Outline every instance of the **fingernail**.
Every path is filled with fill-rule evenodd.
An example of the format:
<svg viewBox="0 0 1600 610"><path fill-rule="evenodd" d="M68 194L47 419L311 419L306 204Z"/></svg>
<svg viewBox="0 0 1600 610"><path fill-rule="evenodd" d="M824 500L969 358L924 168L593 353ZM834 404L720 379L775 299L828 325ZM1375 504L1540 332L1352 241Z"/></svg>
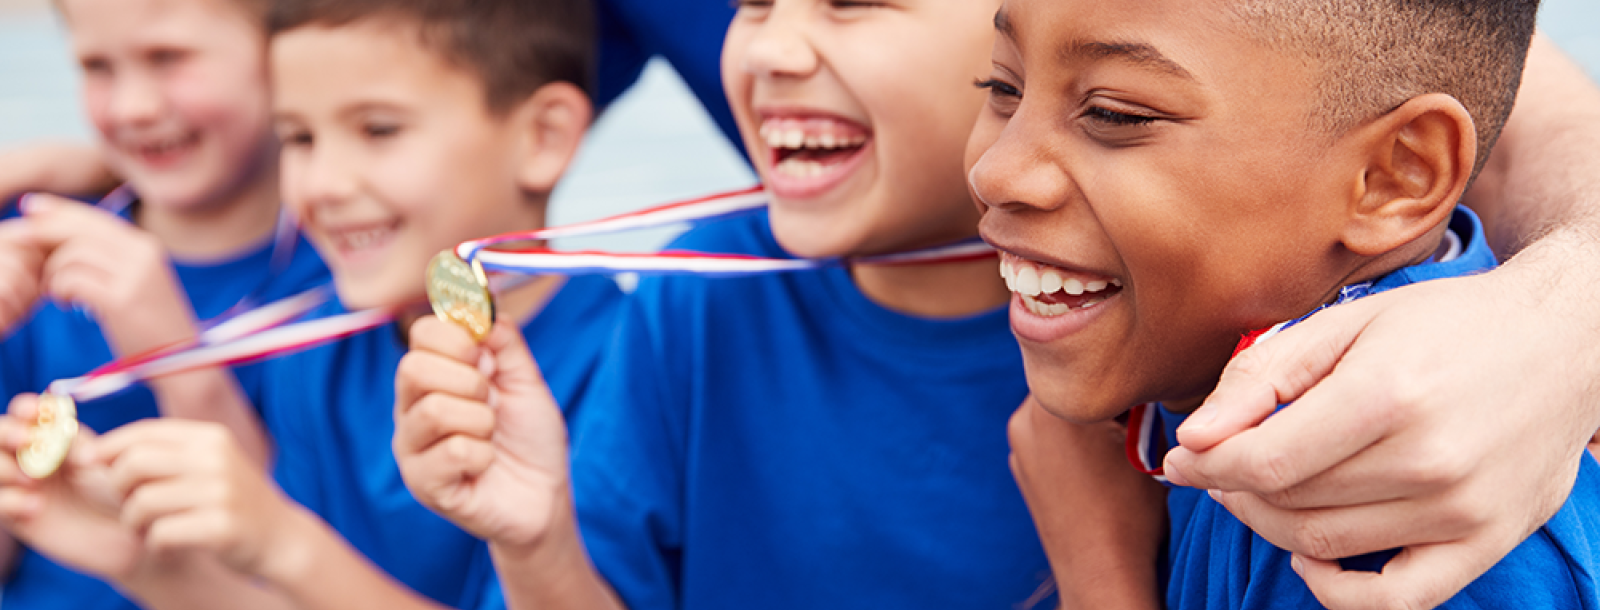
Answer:
<svg viewBox="0 0 1600 610"><path fill-rule="evenodd" d="M1222 503L1222 491L1215 489L1206 490L1210 498L1218 503Z"/></svg>
<svg viewBox="0 0 1600 610"><path fill-rule="evenodd" d="M1182 474L1181 470L1175 469L1164 465L1163 472L1169 483L1179 486L1192 487L1191 482Z"/></svg>
<svg viewBox="0 0 1600 610"><path fill-rule="evenodd" d="M1296 554L1291 557L1291 566L1295 573L1303 577L1304 569L1304 561L1302 557Z"/></svg>
<svg viewBox="0 0 1600 610"><path fill-rule="evenodd" d="M20 196L18 200L18 209L25 214L30 212L37 205L35 195L34 193L29 192Z"/></svg>
<svg viewBox="0 0 1600 610"><path fill-rule="evenodd" d="M1187 418L1179 427L1194 430L1203 429L1213 423L1217 417L1215 409L1209 408L1207 404L1203 404Z"/></svg>

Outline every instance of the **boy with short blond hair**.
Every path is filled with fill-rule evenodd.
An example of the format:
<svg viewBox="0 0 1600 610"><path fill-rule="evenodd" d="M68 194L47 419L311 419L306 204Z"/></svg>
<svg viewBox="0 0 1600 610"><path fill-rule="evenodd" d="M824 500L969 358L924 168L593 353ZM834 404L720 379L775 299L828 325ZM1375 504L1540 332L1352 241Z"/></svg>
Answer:
<svg viewBox="0 0 1600 610"><path fill-rule="evenodd" d="M1475 214L1455 205L1483 163L1512 106L1534 25L1537 0L1225 0L1118 5L1030 0L1009 0L994 19L998 33L991 76L980 84L991 92L968 152L972 190L986 207L981 233L1002 252L1001 272L1015 292L1011 314L1036 398L1044 409L1074 422L1103 421L1135 407L1129 448L1144 447L1143 464L1159 464L1162 448L1178 445L1177 425L1210 392L1230 355L1322 309L1416 282L1474 274L1496 265ZM1166 590L1168 608L1297 608L1317 605L1286 552L1270 545L1201 490L1178 487L1169 492L1171 574ZM1497 565L1447 603L1445 607L1596 607L1600 596L1594 577L1600 554L1590 541L1600 526L1597 465L1581 451L1577 485L1560 513ZM1381 570L1388 556L1345 559L1346 569ZM1091 297L1061 286L1102 282L1115 288Z"/></svg>
<svg viewBox="0 0 1600 610"><path fill-rule="evenodd" d="M396 322L269 362L267 391L260 406L279 449L272 479L242 465L236 445L207 426L190 422L145 421L88 441L72 469L103 473L118 502L111 520L146 553L107 576L147 606L161 608L282 605L310 608L490 607L493 576L484 544L417 504L403 483L391 452L394 375L405 346L401 327L426 314L423 271L430 257L465 240L544 226L547 201L587 129L592 111L584 91L591 69L592 28L586 3L569 1L289 0L273 8L270 63L285 199L333 273L338 300L313 312L314 318L374 307L396 311ZM550 392L565 404L583 395L611 328L620 290L607 278L545 276L498 294L498 318L546 361Z"/></svg>

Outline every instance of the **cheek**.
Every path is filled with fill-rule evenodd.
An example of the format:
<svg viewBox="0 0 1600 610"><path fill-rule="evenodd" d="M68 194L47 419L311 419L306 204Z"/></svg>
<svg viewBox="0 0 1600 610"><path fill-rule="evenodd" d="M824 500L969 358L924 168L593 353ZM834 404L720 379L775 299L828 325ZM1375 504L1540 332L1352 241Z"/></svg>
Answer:
<svg viewBox="0 0 1600 610"><path fill-rule="evenodd" d="M89 120L102 136L108 139L113 128L111 113L111 106L113 94L113 82L108 78L90 76L84 79L82 86L82 99L85 112Z"/></svg>

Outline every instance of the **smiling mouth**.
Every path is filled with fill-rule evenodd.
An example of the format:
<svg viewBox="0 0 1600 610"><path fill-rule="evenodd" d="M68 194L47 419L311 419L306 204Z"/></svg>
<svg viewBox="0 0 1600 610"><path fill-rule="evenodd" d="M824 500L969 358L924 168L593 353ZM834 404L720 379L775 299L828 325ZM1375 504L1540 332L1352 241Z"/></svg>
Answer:
<svg viewBox="0 0 1600 610"><path fill-rule="evenodd" d="M347 256L355 256L380 249L391 243L397 234L400 223L398 220L390 222L361 225L325 231L330 244L334 246L340 254Z"/></svg>
<svg viewBox="0 0 1600 610"><path fill-rule="evenodd" d="M773 118L762 122L759 131L760 136L773 153L773 172L777 177L803 180L822 176L841 167L861 151L870 138L868 131L856 123L828 118Z"/></svg>
<svg viewBox="0 0 1600 610"><path fill-rule="evenodd" d="M1009 253L1003 253L999 264L1001 277L1005 280L1008 289L1019 295L1022 304L1031 313L1046 318L1064 315L1071 311L1090 308L1121 292L1123 284L1120 279L1073 271L1025 259Z"/></svg>
<svg viewBox="0 0 1600 610"><path fill-rule="evenodd" d="M196 147L199 143L200 135L197 131L191 131L179 136L148 140L124 148L130 152L143 164L159 166L173 161Z"/></svg>

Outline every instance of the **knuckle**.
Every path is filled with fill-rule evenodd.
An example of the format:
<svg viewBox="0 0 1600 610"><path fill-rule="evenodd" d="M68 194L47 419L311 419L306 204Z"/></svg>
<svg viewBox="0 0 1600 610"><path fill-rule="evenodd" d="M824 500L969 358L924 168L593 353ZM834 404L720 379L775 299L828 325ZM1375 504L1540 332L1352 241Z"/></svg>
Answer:
<svg viewBox="0 0 1600 610"><path fill-rule="evenodd" d="M1246 459L1244 475L1246 483L1252 486L1255 491L1263 493L1277 493L1282 492L1298 481L1298 473L1294 466L1291 456L1276 449L1263 449L1251 453Z"/></svg>
<svg viewBox="0 0 1600 610"><path fill-rule="evenodd" d="M1298 551L1305 555L1318 559L1329 560L1337 559L1336 548L1333 537L1326 525L1313 518L1305 518L1300 520L1292 526L1291 538Z"/></svg>

